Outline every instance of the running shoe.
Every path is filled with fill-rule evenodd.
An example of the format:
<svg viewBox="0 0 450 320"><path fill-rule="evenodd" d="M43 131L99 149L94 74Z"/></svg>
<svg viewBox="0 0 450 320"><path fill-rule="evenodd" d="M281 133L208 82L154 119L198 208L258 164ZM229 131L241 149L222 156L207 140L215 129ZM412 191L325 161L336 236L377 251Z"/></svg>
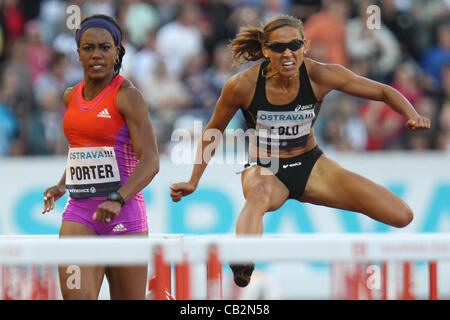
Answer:
<svg viewBox="0 0 450 320"><path fill-rule="evenodd" d="M230 264L230 267L233 272L234 280L235 283L240 287L246 287L249 283L251 279L251 276L254 270L255 265L256 264L253 263L249 264Z"/></svg>

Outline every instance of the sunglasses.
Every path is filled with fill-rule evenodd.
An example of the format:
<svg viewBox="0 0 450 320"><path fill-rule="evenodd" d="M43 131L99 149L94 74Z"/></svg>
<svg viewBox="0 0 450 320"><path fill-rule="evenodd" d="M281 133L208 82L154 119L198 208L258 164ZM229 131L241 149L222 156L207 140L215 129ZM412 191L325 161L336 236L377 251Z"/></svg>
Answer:
<svg viewBox="0 0 450 320"><path fill-rule="evenodd" d="M304 42L306 41L297 39L291 41L287 43L276 42L270 43L265 43L265 47L266 46L271 50L277 53L282 53L288 48L293 52L298 50L302 48L304 44Z"/></svg>

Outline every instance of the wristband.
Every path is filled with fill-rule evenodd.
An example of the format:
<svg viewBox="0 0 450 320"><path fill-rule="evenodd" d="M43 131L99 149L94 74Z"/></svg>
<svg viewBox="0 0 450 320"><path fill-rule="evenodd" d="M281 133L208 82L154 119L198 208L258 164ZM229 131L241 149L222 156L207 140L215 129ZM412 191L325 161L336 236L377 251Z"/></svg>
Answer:
<svg viewBox="0 0 450 320"><path fill-rule="evenodd" d="M122 205L120 206L123 207L125 203L124 199L123 198L120 193L119 193L115 191L114 192L110 192L107 197L108 200L111 201L118 202Z"/></svg>

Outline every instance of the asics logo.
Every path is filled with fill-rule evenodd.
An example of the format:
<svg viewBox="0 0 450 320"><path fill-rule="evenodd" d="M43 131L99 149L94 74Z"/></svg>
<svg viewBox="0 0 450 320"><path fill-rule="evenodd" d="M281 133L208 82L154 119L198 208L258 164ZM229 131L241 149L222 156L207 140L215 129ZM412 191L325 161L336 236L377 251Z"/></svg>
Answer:
<svg viewBox="0 0 450 320"><path fill-rule="evenodd" d="M297 111L305 110L313 108L314 104L309 104L307 105L297 105L294 110Z"/></svg>

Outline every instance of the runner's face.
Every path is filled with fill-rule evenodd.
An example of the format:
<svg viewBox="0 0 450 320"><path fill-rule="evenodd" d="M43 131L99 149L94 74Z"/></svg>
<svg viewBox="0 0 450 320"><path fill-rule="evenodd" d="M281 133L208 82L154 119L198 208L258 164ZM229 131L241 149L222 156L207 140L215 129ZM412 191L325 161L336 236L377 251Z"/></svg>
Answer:
<svg viewBox="0 0 450 320"><path fill-rule="evenodd" d="M100 28L90 28L85 31L81 37L80 41L80 45L78 49L79 57L84 69L85 76L94 80L101 80L114 73L114 64L119 52L119 48L114 45L114 40L111 34L107 30Z"/></svg>
<svg viewBox="0 0 450 320"><path fill-rule="evenodd" d="M303 37L298 29L290 26L286 26L277 29L271 32L267 43L263 47L264 56L270 59L270 66L275 74L277 73L284 77L289 78L296 75L300 66L303 62L304 46ZM282 52L276 52L280 51L280 47L286 49ZM282 45L289 44L287 47Z"/></svg>

